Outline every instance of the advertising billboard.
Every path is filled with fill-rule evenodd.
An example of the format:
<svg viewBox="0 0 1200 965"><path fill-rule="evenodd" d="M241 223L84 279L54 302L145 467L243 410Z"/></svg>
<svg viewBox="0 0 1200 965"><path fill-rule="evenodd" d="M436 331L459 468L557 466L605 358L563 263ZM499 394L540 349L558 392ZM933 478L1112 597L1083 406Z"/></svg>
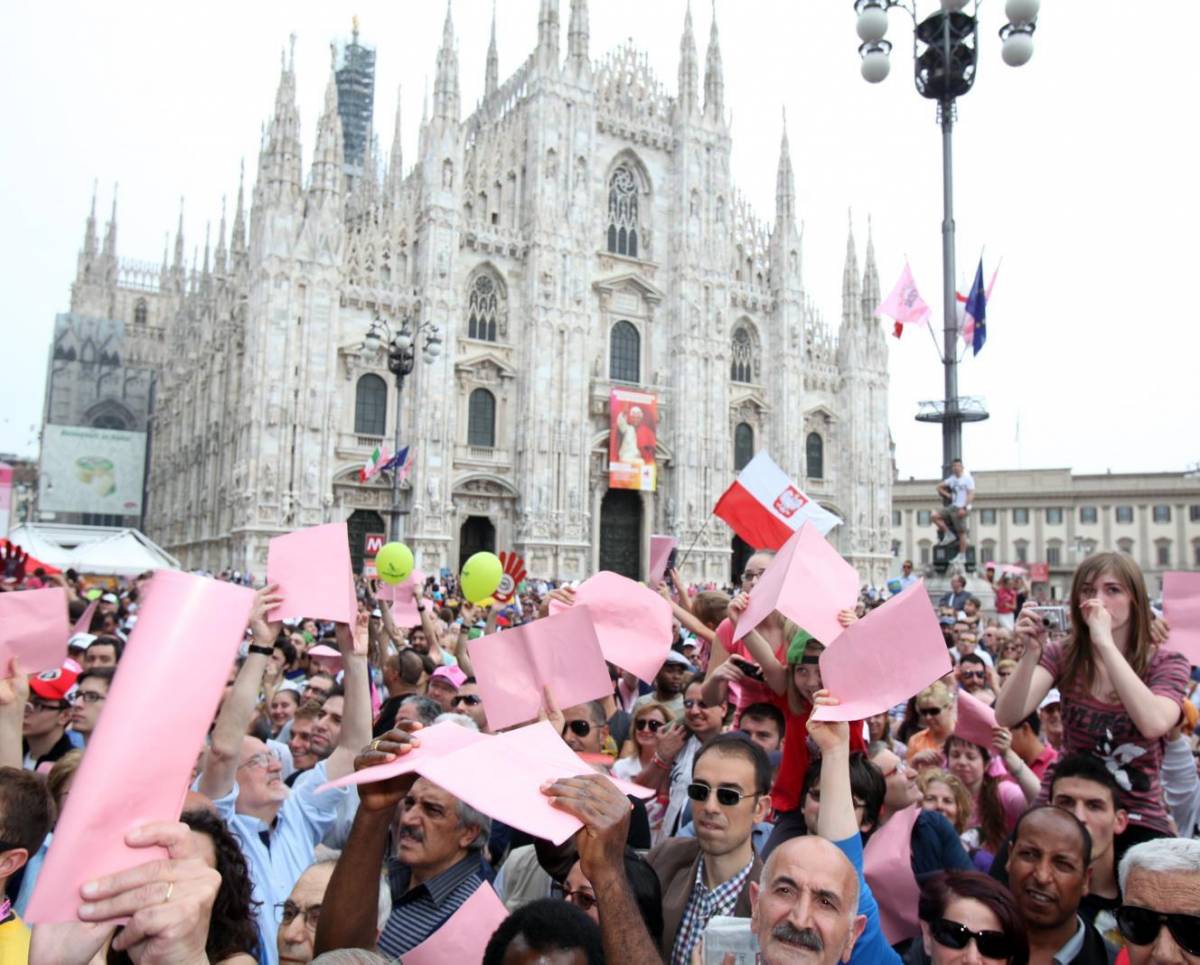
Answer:
<svg viewBox="0 0 1200 965"><path fill-rule="evenodd" d="M131 516L141 515L146 441L146 434L89 427L47 424L43 427L42 448L39 473L39 510L53 512L107 514Z"/></svg>
<svg viewBox="0 0 1200 965"><path fill-rule="evenodd" d="M609 488L656 491L656 471L655 452L658 424L657 398L652 394L633 390L612 389L610 397L610 431Z"/></svg>

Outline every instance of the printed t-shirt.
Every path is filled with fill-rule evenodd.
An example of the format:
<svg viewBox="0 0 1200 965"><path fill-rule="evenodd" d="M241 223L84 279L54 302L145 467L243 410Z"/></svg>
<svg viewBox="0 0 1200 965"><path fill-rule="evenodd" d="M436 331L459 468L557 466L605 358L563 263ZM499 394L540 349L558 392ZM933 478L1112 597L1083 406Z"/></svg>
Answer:
<svg viewBox="0 0 1200 965"><path fill-rule="evenodd" d="M1083 752L1099 757L1113 774L1122 790L1120 806L1126 810L1132 824L1173 835L1163 798L1160 770L1166 745L1165 736L1151 740L1142 736L1123 705L1096 698L1075 684L1061 679L1066 660L1062 642L1054 642L1045 646L1039 664L1049 672L1062 697L1063 754ZM1188 659L1179 652L1158 648L1152 656L1144 680L1152 693L1181 703L1185 697L1190 675ZM1054 770L1053 765L1045 770L1039 804L1048 798Z"/></svg>

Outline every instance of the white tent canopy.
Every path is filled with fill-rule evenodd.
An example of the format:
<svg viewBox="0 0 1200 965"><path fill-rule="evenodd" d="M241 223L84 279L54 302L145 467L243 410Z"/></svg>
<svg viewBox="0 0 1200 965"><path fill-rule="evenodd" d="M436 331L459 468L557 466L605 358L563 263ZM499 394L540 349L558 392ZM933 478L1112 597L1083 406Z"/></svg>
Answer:
<svg viewBox="0 0 1200 965"><path fill-rule="evenodd" d="M61 569L74 568L82 573L131 577L150 570L169 568L180 569L180 562L136 529L98 529L93 535L84 528L70 528L70 532L57 532L55 527L26 524L13 529L10 539L35 557Z"/></svg>

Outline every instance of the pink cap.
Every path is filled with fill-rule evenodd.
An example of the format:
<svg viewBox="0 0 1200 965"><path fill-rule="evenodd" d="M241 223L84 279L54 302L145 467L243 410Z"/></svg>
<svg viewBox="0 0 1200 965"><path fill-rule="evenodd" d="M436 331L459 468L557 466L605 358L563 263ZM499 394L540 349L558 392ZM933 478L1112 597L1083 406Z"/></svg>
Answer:
<svg viewBox="0 0 1200 965"><path fill-rule="evenodd" d="M456 690L460 688L462 684L468 676L457 666L442 666L434 671L431 676L431 680L440 678L445 680Z"/></svg>

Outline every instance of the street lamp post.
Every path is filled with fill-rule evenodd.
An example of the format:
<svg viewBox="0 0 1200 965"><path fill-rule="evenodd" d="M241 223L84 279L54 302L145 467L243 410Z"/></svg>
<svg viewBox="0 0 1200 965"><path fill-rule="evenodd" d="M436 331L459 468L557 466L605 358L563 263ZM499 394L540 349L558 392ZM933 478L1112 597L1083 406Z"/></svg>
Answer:
<svg viewBox="0 0 1200 965"><path fill-rule="evenodd" d="M855 0L862 77L872 84L883 81L890 71L891 43L884 38L888 28L888 11L899 6L913 18L914 82L919 95L937 102L937 117L942 133L943 202L942 241L943 267L943 335L944 399L940 402L922 402L916 420L942 424L943 462L941 479L949 476L951 461L962 456L962 425L989 417L981 400L959 396L957 373L957 325L955 267L955 226L953 214L952 135L957 98L967 93L974 83L977 61L979 0L970 1L971 13L964 12L969 0L941 0L939 11L919 21L914 0L911 7L900 0ZM1033 56L1033 37L1040 0L1006 0L1005 13L1009 21L1000 30L1003 60L1011 66L1021 66Z"/></svg>
<svg viewBox="0 0 1200 965"><path fill-rule="evenodd" d="M402 320L399 329L393 332L386 321L376 316L371 323L362 345L362 355L365 360L373 360L386 345L387 368L396 377L396 405L394 454L400 451L402 444L402 394L406 378L414 369L418 338L423 338L422 355L424 363L430 366L441 353L441 331L429 321L419 322L414 331L408 319ZM394 542L400 539L400 519L403 514L400 504L400 475L398 466L393 472L390 516L389 539Z"/></svg>

